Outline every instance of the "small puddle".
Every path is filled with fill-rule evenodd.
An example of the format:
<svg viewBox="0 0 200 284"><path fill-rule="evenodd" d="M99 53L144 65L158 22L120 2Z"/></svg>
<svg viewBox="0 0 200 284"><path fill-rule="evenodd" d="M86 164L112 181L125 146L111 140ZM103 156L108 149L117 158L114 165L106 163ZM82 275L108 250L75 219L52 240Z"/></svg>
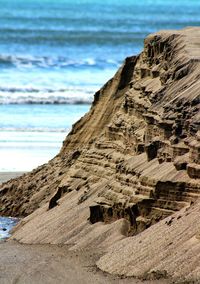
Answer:
<svg viewBox="0 0 200 284"><path fill-rule="evenodd" d="M8 217L0 217L0 240L2 240L8 238L10 236L10 232L13 227L20 221L18 218Z"/></svg>

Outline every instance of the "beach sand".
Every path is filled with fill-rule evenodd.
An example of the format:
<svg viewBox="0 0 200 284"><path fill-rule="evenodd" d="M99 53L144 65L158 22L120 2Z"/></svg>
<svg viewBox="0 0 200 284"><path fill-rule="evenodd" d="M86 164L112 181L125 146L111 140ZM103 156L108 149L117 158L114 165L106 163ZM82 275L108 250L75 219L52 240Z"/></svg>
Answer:
<svg viewBox="0 0 200 284"><path fill-rule="evenodd" d="M0 242L0 284L17 283L35 283L39 284L52 283L68 283L72 284L79 283L83 284L104 283L127 283L122 281L122 279L115 279L107 276L96 269L93 262L93 255L87 254L89 255L71 252L70 252L67 247L62 247L51 245L24 245L14 242Z"/></svg>
<svg viewBox="0 0 200 284"><path fill-rule="evenodd" d="M68 246L62 245L33 245L21 244L17 242L8 240L9 241L0 241L0 283L3 284L15 283L34 284L34 283L41 284L57 284L55 283L64 284L110 284L130 284L128 283L136 284L145 283L141 281L133 278L120 278L104 273L96 267L96 262L102 254L102 252L89 250L75 251L70 251ZM0 173L0 181L2 182L23 174L22 172L15 172L13 173ZM165 282L153 281L147 281L146 284L164 283Z"/></svg>
<svg viewBox="0 0 200 284"><path fill-rule="evenodd" d="M150 284L162 283L163 284L168 282L162 281L148 281L142 282L139 280L132 278L120 278L102 272L96 267L95 262L99 257L99 255L90 251L73 252L68 250L68 246L46 245L28 245L20 244L14 241L0 242L0 283L3 284L15 283L32 284L58 284L103 284L139 284L143 283Z"/></svg>

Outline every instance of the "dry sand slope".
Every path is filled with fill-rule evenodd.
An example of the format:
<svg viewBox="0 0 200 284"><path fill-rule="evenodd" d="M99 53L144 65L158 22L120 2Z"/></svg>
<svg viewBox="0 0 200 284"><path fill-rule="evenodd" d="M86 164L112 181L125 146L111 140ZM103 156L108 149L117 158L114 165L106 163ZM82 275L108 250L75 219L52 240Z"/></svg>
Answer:
<svg viewBox="0 0 200 284"><path fill-rule="evenodd" d="M84 249L99 250L105 254L97 263L102 270L115 274L137 276L143 278L169 278L173 281L188 281L198 283L200 276L199 206L200 182L200 37L200 28L188 28L180 31L164 31L148 36L144 43L144 50L140 55L127 58L113 78L109 81L95 94L93 104L89 112L75 124L67 137L59 154L47 164L19 178L3 184L0 189L0 213L6 215L27 216L16 228L12 237L23 243L40 244L67 244L71 251Z"/></svg>

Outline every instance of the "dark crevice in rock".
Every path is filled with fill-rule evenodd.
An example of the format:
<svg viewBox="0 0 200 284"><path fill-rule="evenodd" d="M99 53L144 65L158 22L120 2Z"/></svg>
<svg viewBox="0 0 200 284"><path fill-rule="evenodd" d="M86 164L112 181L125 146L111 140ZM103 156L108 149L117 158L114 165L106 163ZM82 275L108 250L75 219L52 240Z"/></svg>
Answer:
<svg viewBox="0 0 200 284"><path fill-rule="evenodd" d="M47 208L51 209L58 205L57 201L61 198L62 194L62 189L60 188L59 187L55 195L50 199L49 203L49 207Z"/></svg>
<svg viewBox="0 0 200 284"><path fill-rule="evenodd" d="M125 60L125 64L123 68L121 73L121 77L119 82L118 89L121 90L128 86L132 78L134 69L138 59L138 56L133 56L131 57L127 57Z"/></svg>

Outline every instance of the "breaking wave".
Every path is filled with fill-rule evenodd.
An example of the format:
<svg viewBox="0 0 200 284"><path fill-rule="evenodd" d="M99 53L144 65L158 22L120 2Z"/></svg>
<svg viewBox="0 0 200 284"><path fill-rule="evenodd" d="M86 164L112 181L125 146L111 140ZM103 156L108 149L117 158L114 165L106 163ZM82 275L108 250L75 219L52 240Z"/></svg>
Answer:
<svg viewBox="0 0 200 284"><path fill-rule="evenodd" d="M111 59L100 59L90 58L73 60L69 58L60 56L56 57L40 56L24 56L4 55L0 55L0 66L9 67L18 67L31 68L35 67L44 68L67 68L72 67L70 68L93 67L97 68L116 67L121 63Z"/></svg>
<svg viewBox="0 0 200 284"><path fill-rule="evenodd" d="M96 90L87 88L74 88L60 89L56 90L48 89L25 88L11 87L13 88L0 87L0 104L57 104L91 104L93 100L93 96Z"/></svg>

